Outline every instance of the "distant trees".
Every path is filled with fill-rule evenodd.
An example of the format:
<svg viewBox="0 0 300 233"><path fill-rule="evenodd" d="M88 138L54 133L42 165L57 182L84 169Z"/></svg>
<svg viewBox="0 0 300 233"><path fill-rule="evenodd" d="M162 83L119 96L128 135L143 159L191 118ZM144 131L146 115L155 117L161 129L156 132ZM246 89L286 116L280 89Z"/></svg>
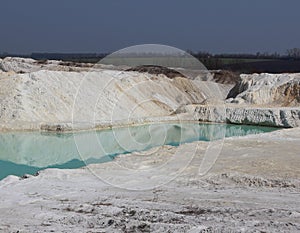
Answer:
<svg viewBox="0 0 300 233"><path fill-rule="evenodd" d="M207 52L202 51L198 52L192 52L191 50L187 50L188 53L196 57L197 58L207 59L208 58L217 58L224 59L222 58L241 59L282 59L287 57L287 55L281 55L281 54L277 52L271 53L266 52L248 53L226 53L214 54Z"/></svg>
<svg viewBox="0 0 300 233"><path fill-rule="evenodd" d="M292 49L288 49L287 52L288 57L297 59L300 58L300 48L294 48Z"/></svg>

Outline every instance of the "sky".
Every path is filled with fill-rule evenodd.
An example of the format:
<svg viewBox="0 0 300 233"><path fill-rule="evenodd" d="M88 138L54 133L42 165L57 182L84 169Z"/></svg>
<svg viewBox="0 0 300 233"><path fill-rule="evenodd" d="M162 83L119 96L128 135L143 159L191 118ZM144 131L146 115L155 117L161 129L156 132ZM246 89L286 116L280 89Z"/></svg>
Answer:
<svg viewBox="0 0 300 233"><path fill-rule="evenodd" d="M10 53L29 54L33 52L92 53L113 52L126 47L141 44L162 44L172 46L183 50L204 51L215 53L246 53L267 52L279 52L284 54L288 48L300 47L300 32L299 28L300 18L300 0L218 0L122 0L4 0L0 0L0 53L6 52Z"/></svg>

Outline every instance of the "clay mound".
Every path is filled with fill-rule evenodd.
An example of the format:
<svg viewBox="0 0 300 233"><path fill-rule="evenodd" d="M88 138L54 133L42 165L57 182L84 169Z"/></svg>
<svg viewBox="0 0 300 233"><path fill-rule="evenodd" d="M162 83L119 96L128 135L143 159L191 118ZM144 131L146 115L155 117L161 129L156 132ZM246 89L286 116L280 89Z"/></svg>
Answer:
<svg viewBox="0 0 300 233"><path fill-rule="evenodd" d="M131 119L142 119L150 117L160 117L171 116L175 110L184 105L201 103L207 98L212 99L211 95L217 95L221 100L226 98L219 89L223 87L211 82L203 82L180 77L171 79L164 76L155 76L147 73L123 72L110 70L87 72L70 72L42 70L40 71L22 74L14 74L2 73L0 76L0 86L5 87L0 90L0 125L14 121L23 122L30 122L35 125L45 122L48 123L66 123L74 121L79 122L99 122L99 124L113 121L120 122L127 121Z"/></svg>
<svg viewBox="0 0 300 233"><path fill-rule="evenodd" d="M227 102L234 103L245 103L249 104L274 106L287 107L291 107L300 106L300 74L254 74L252 75L241 75L241 81L236 84L230 91L227 97Z"/></svg>
<svg viewBox="0 0 300 233"><path fill-rule="evenodd" d="M181 77L185 77L184 75L177 71L169 68L160 66L152 65L141 65L143 66L139 66L132 68L127 69L126 71L133 71L143 73L147 73L151 74L156 75L162 74L168 77L169 78Z"/></svg>
<svg viewBox="0 0 300 233"><path fill-rule="evenodd" d="M194 78L196 77L202 81L210 81L222 84L227 84L234 85L241 81L240 75L237 73L225 70L214 70L210 71L206 70L183 70L182 73L177 70L165 67L152 65L141 65L143 66L139 66L132 68L127 69L126 71L134 71L142 73L147 73L157 75L162 74L170 78L181 77L186 77L185 73L190 75L188 76Z"/></svg>
<svg viewBox="0 0 300 233"><path fill-rule="evenodd" d="M99 64L86 63L72 62L53 60L36 60L29 58L9 57L4 58L0 60L0 71L7 72L12 72L20 74L40 71L43 70L62 71L77 72L95 70L112 68L116 68L107 65Z"/></svg>
<svg viewBox="0 0 300 233"><path fill-rule="evenodd" d="M213 76L213 78L214 79L210 80L221 84L232 84L234 85L240 82L241 80L239 73L234 72L225 70L218 70L214 71L210 71Z"/></svg>

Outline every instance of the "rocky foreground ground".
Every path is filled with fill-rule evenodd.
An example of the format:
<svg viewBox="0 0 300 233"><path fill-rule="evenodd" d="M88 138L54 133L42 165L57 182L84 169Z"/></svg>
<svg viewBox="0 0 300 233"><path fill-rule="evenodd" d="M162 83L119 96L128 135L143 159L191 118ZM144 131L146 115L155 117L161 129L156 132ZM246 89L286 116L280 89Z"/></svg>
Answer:
<svg viewBox="0 0 300 233"><path fill-rule="evenodd" d="M0 204L1 208L0 217L0 232L300 232L300 187L299 150L300 134L298 129L289 129L266 134L236 138L226 139L219 157L210 171L204 176L199 176L199 167L208 144L204 142L197 142L176 147L165 146L145 155L135 154L120 156L113 162L97 165L93 165L87 168L72 170L51 169L43 171L37 176L22 179L10 176L0 182ZM164 164L179 150L181 158L189 154L197 143L198 148L191 162L176 179L156 187L153 186L166 178L154 173L142 176L139 172ZM166 166L166 174L172 174L173 166ZM125 187L140 189L135 191L130 190ZM124 167L132 170L124 171Z"/></svg>

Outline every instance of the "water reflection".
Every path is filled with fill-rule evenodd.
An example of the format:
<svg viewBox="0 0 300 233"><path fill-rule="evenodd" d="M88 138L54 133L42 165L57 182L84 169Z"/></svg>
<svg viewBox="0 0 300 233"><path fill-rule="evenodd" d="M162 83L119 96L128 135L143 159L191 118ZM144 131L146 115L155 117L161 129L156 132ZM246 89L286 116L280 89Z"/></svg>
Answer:
<svg viewBox="0 0 300 233"><path fill-rule="evenodd" d="M171 145L176 146L184 143L196 141L207 141L221 139L224 137L239 136L269 132L275 130L274 128L239 125L211 124L155 124L116 129L75 133L65 133L61 134L51 133L32 132L0 133L0 179L12 174L14 175L33 174L42 169L51 167L60 168L76 168L85 166L85 163L98 163L112 160L116 155L136 151L143 151L157 146L166 145Z"/></svg>

